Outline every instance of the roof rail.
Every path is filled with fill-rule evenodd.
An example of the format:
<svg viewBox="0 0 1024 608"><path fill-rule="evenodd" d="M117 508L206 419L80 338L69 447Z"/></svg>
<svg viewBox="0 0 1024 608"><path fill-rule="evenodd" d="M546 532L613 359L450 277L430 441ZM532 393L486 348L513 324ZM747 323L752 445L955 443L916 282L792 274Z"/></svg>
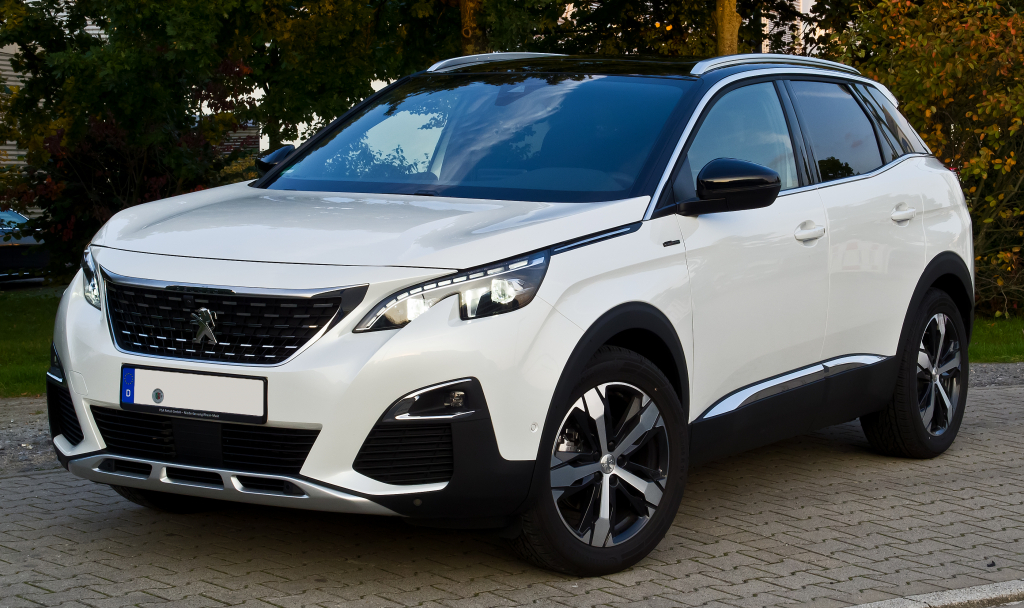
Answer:
<svg viewBox="0 0 1024 608"><path fill-rule="evenodd" d="M741 65L760 64L782 64L806 67L812 67L835 70L860 75L857 69L837 62L802 56L762 53L764 54L740 54L717 57L701 61L694 66L690 73L693 76L700 76L714 70Z"/></svg>
<svg viewBox="0 0 1024 608"><path fill-rule="evenodd" d="M425 71L430 72L445 72L460 67L501 61L536 58L543 57L560 57L565 55L548 53L514 52L496 52L492 53L463 56L452 58L440 61L434 64Z"/></svg>

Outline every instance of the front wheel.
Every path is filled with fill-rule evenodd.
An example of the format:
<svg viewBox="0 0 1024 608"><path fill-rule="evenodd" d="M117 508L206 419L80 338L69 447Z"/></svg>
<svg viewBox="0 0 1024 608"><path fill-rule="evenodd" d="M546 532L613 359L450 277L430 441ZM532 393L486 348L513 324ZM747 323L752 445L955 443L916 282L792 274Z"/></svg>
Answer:
<svg viewBox="0 0 1024 608"><path fill-rule="evenodd" d="M578 575L591 576L613 573L633 565L651 552L666 533L679 507L687 474L688 448L687 421L680 401L669 381L652 362L629 350L605 346L592 358L567 402L559 410L555 428L546 429L541 456L546 473L538 502L522 516L522 532L511 542L520 555L542 567Z"/></svg>

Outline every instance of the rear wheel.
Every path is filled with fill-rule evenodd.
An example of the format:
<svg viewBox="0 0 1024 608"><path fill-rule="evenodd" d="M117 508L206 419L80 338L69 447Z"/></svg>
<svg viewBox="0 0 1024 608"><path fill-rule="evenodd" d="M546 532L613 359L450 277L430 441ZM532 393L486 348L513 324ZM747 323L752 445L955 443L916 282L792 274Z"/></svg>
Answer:
<svg viewBox="0 0 1024 608"><path fill-rule="evenodd" d="M512 544L521 555L542 567L584 576L608 574L632 565L650 553L665 535L677 511L685 485L688 450L685 415L672 386L658 368L637 353L608 346L599 351L584 372L568 403L562 406L556 428L545 430L543 458L547 473L539 501L523 516L522 531Z"/></svg>
<svg viewBox="0 0 1024 608"><path fill-rule="evenodd" d="M109 486L118 494L129 501L144 507L156 510L173 513L194 513L211 510L217 506L216 501L205 498L147 490L115 485Z"/></svg>
<svg viewBox="0 0 1024 608"><path fill-rule="evenodd" d="M958 308L947 293L933 289L928 291L914 319L911 336L901 355L901 367L893 397L883 411L861 417L862 428L873 447L886 454L918 458L930 458L940 455L950 447L957 434L963 417L967 394L968 367L966 333Z"/></svg>

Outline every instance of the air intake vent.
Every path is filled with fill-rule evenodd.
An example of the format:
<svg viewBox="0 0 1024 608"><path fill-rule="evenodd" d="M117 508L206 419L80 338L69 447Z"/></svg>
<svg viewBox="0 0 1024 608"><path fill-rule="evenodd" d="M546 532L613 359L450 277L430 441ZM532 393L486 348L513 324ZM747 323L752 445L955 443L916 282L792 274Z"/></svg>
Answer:
<svg viewBox="0 0 1024 608"><path fill-rule="evenodd" d="M373 428L363 445L353 465L356 471L370 478L386 483L400 485L410 485L443 482L449 481L453 475L454 461L451 424L439 424L380 422Z"/></svg>
<svg viewBox="0 0 1024 608"><path fill-rule="evenodd" d="M233 424L178 418L93 406L92 411L97 425L110 453L175 463L214 468L222 468L246 472L279 474L283 475L298 474L318 435L320 430L282 428Z"/></svg>
<svg viewBox="0 0 1024 608"><path fill-rule="evenodd" d="M171 418L166 417L118 410L93 406L91 409L95 420L108 449L111 453L163 461L174 461L176 456L172 432Z"/></svg>
<svg viewBox="0 0 1024 608"><path fill-rule="evenodd" d="M106 284L107 306L115 341L123 351L148 355L182 359L262 365L277 364L287 359L335 319L343 316L342 308L343 292L336 292L328 297L274 297L208 293L189 294L163 289L121 285L108 280ZM216 343L206 337L199 345L193 341L200 326L194 314L203 307L214 314L212 331L216 338Z"/></svg>
<svg viewBox="0 0 1024 608"><path fill-rule="evenodd" d="M72 445L78 445L83 439L84 435L71 398L70 392L65 382L60 384L49 378L47 384L47 405L51 436L63 435L66 440Z"/></svg>

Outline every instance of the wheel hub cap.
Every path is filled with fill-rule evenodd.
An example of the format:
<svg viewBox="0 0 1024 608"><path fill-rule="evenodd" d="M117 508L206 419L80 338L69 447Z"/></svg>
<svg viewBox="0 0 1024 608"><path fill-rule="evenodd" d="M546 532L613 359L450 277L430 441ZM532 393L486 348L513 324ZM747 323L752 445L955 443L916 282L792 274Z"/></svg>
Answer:
<svg viewBox="0 0 1024 608"><path fill-rule="evenodd" d="M959 391L963 364L960 341L954 324L948 316L939 312L931 318L926 327L919 346L917 377L917 395L919 411L924 428L930 435L937 436L943 434L948 428L955 415L959 402Z"/></svg>
<svg viewBox="0 0 1024 608"><path fill-rule="evenodd" d="M565 526L577 539L592 546L605 547L622 543L632 538L646 525L657 509L667 485L670 459L668 436L660 411L651 398L638 388L624 383L608 383L591 388L573 405L562 422L552 450L550 475L552 500Z"/></svg>

